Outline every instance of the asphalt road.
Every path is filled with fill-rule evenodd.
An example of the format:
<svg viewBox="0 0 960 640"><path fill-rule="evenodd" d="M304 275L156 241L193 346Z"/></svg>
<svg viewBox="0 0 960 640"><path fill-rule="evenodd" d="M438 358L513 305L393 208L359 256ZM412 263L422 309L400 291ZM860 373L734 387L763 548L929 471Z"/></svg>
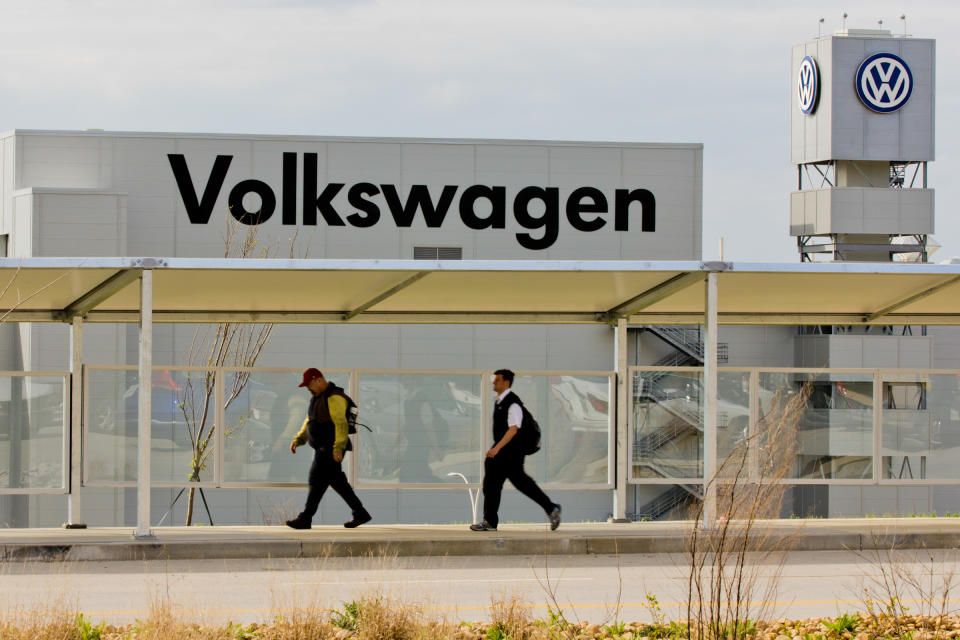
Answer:
<svg viewBox="0 0 960 640"><path fill-rule="evenodd" d="M617 617L631 621L652 619L647 594L653 592L666 618L686 617L682 610L687 597L688 557L669 553L615 556L530 557L362 558L167 561L129 562L12 563L0 564L0 615L48 615L50 611L78 612L119 625L147 617L152 603L164 603L186 621L205 623L266 621L297 608L334 609L348 601L376 594L422 608L427 614L463 620L487 620L491 598L515 599L530 606L532 617L545 617L551 601L559 605L568 619L602 623ZM762 618L831 616L863 609L863 587L894 566L900 575L920 576L935 587L954 580L958 564L955 551L898 552L892 564L884 553L866 552L863 556L847 551L792 552L781 567L772 560L748 565L757 572L751 607ZM923 606L913 593L904 597L916 613ZM765 585L776 582L776 593L765 593Z"/></svg>

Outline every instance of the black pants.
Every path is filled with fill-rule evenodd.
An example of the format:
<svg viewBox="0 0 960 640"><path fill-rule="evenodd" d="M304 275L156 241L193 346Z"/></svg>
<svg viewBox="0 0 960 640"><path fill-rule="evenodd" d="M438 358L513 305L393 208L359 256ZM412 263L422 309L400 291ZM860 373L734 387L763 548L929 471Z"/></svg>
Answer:
<svg viewBox="0 0 960 640"><path fill-rule="evenodd" d="M541 506L548 515L556 506L539 487L533 479L525 473L523 466L525 457L523 454L501 451L498 455L492 458L485 458L483 483L484 505L484 520L493 527L498 526L498 512L501 500L502 490L505 480L509 479L515 488Z"/></svg>
<svg viewBox="0 0 960 640"><path fill-rule="evenodd" d="M327 488L331 487L340 495L350 508L354 516L366 513L365 508L349 483L340 463L334 460L331 449L325 448L315 449L313 460L308 477L309 489L305 507L298 517L302 520L311 522L317 511L321 500Z"/></svg>

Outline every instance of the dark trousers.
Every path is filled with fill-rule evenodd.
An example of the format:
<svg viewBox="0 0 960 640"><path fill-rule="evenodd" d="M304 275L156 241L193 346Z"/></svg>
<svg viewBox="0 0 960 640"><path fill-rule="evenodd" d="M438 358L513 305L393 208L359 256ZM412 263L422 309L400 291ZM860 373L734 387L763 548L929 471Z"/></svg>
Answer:
<svg viewBox="0 0 960 640"><path fill-rule="evenodd" d="M310 522L316 513L323 495L328 487L333 488L349 506L354 516L367 513L357 495L349 484L340 462L336 462L333 458L331 449L325 448L317 448L314 453L314 457L308 477L309 489L305 507L298 517L302 520Z"/></svg>
<svg viewBox="0 0 960 640"><path fill-rule="evenodd" d="M523 466L525 455L502 451L493 458L485 458L483 483L484 505L483 509L485 521L492 526L498 526L498 514L504 482L509 479L515 488L538 504L548 515L556 506L539 487L533 479L525 473Z"/></svg>

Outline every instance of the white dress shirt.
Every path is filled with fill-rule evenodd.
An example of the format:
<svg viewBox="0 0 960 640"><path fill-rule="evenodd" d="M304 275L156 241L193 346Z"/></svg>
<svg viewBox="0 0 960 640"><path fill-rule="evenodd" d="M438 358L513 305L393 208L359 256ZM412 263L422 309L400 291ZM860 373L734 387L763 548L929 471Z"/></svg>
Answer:
<svg viewBox="0 0 960 640"><path fill-rule="evenodd" d="M518 403L513 403L508 410L507 423L508 427L515 426L519 429L521 427L523 415L521 407ZM510 387L497 396L496 404L499 404L511 391Z"/></svg>

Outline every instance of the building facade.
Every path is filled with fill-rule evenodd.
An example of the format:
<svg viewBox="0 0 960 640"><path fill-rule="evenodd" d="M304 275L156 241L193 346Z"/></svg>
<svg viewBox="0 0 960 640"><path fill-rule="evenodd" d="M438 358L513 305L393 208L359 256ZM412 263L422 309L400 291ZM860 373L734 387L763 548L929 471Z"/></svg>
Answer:
<svg viewBox="0 0 960 640"><path fill-rule="evenodd" d="M576 259L698 259L701 252L702 146L697 144L647 144L468 140L426 140L84 132L13 131L0 138L2 154L0 230L9 257L86 255L224 257L226 237L256 230L259 255L320 258L567 260ZM609 372L613 361L613 330L578 326L344 326L278 326L256 366L271 368L421 372L419 378L391 382L408 414L413 387L435 384L426 372L490 371L505 366L519 371ZM133 515L131 487L123 485L130 480L129 460L98 460L98 448L87 446L85 519L94 524L129 524ZM380 522L465 521L464 492L381 488L367 490ZM62 370L70 332L63 327L24 324L5 327L4 370ZM89 324L84 341L84 361L93 368L131 365L137 358L136 327ZM278 502L299 501L298 491L207 490L221 522L259 522ZM610 511L608 470L596 476L596 488L583 489L582 477L555 485L569 518L604 519ZM180 368L189 363L196 326L158 325L154 337L154 365ZM7 496L7 520L19 525L54 524L62 520L62 496ZM104 410L87 401L88 434L95 423L112 435L126 430L119 405ZM427 441L432 419L423 417L420 436L391 436L392 445L414 451L445 444ZM153 499L158 521L177 492L171 487ZM527 506L507 500L505 519L529 518ZM342 517L342 505L332 503L321 516L333 522ZM128 390L136 383L122 376L111 384ZM437 477L407 477L412 484L437 481ZM323 296L323 281L303 295ZM273 409L273 422L293 420ZM509 272L502 275L505 295L509 295ZM473 461L462 470L478 477ZM283 399L301 392L293 384ZM282 481L302 481L294 471ZM171 471L168 482L184 481ZM607 432L601 448L609 448Z"/></svg>

